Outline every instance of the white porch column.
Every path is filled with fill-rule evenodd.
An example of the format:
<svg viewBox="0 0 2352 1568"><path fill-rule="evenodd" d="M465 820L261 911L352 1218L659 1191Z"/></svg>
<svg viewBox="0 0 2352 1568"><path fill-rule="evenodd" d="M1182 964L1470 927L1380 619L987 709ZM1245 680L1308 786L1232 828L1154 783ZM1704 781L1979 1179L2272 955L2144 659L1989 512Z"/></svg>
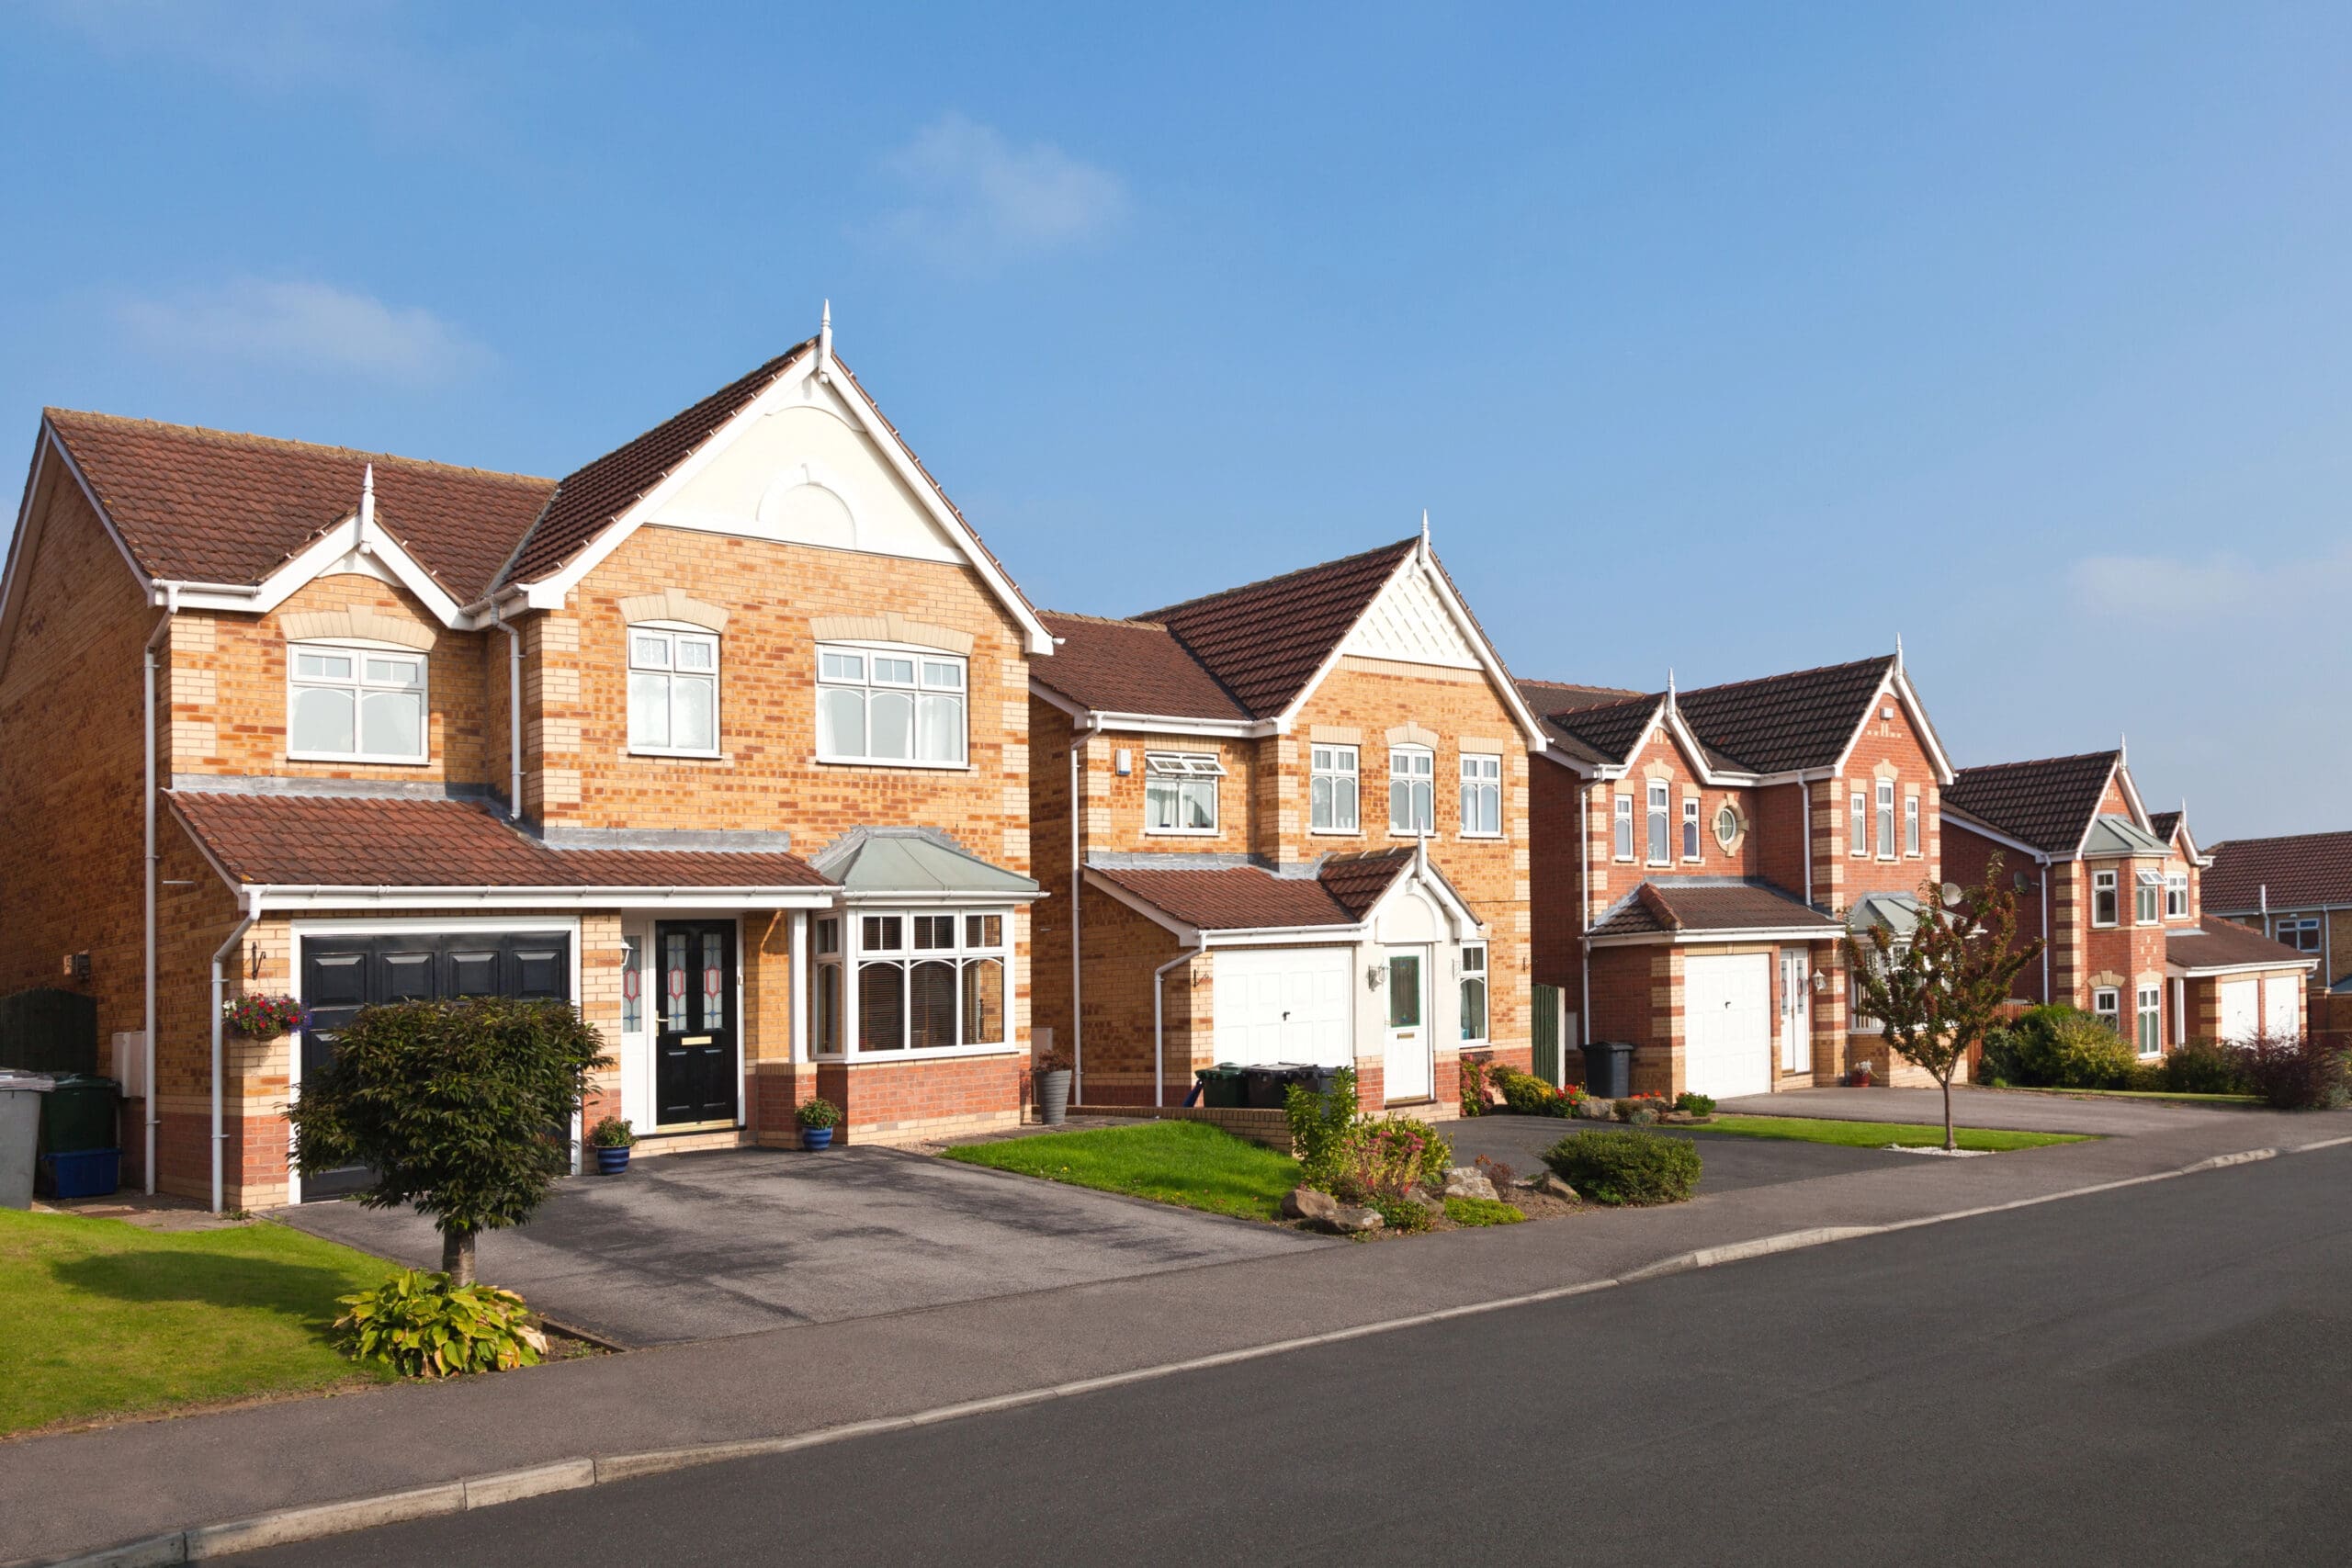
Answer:
<svg viewBox="0 0 2352 1568"><path fill-rule="evenodd" d="M807 910L794 910L790 921L789 984L791 995L789 1013L789 1058L795 1065L811 1060L811 1000L808 990L810 973L808 959L809 916Z"/></svg>
<svg viewBox="0 0 2352 1568"><path fill-rule="evenodd" d="M844 1061L855 1059L860 1021L858 971L862 935L860 919L854 908L845 905L842 910L842 1057Z"/></svg>

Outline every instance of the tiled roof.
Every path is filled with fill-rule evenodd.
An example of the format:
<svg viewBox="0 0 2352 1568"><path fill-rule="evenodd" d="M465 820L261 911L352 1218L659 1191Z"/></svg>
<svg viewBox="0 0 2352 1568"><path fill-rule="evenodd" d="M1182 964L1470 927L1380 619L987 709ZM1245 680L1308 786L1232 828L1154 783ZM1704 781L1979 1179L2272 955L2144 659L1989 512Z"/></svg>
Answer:
<svg viewBox="0 0 2352 1568"><path fill-rule="evenodd" d="M1138 621L1121 621L1048 612L1041 617L1059 643L1051 659L1033 665L1032 678L1091 710L1229 720L1250 716L1162 625Z"/></svg>
<svg viewBox="0 0 2352 1568"><path fill-rule="evenodd" d="M1818 929L1826 936L1841 930L1839 924L1781 888L1758 880L1668 878L1645 881L1614 906L1593 929L1594 937L1669 933L1699 938L1714 931L1765 930Z"/></svg>
<svg viewBox="0 0 2352 1568"><path fill-rule="evenodd" d="M1154 611L1133 619L1164 625L1251 716L1271 716L1287 709L1419 542L1417 537Z"/></svg>
<svg viewBox="0 0 2352 1568"><path fill-rule="evenodd" d="M2168 843L2172 840L2182 818L2183 813L2178 810L2150 813L2151 830L2156 838Z"/></svg>
<svg viewBox="0 0 2352 1568"><path fill-rule="evenodd" d="M1635 696L1552 712L1538 709L1547 732L1572 739L1605 761L1614 764L1626 762L1664 701L1663 694Z"/></svg>
<svg viewBox="0 0 2352 1568"><path fill-rule="evenodd" d="M1779 773L1834 765L1868 716L1869 705L1895 660L1887 656L1681 692L1675 698L1682 717L1697 739L1732 766L1754 773Z"/></svg>
<svg viewBox="0 0 2352 1568"><path fill-rule="evenodd" d="M1204 930L1248 930L1282 927L1352 926L1359 923L1414 857L1408 849L1361 856L1337 857L1324 863L1318 876L1281 876L1263 867L1216 864L1196 867L1182 865L1183 856L1170 854L1153 865L1089 866L1089 870L1184 923Z"/></svg>
<svg viewBox="0 0 2352 1568"><path fill-rule="evenodd" d="M828 884L809 864L790 853L651 850L557 850L530 838L468 801L206 793L174 793L173 808L223 868L244 884L322 887L505 886L536 888L654 887L822 887Z"/></svg>
<svg viewBox="0 0 2352 1568"><path fill-rule="evenodd" d="M659 483L763 392L816 340L797 344L646 432L566 476L519 550L506 577L514 581L533 581L550 574Z"/></svg>
<svg viewBox="0 0 2352 1568"><path fill-rule="evenodd" d="M44 414L145 572L153 578L238 584L257 583L358 507L366 468L375 467L376 521L461 605L480 598L555 488L545 479L443 465L390 455L52 408Z"/></svg>
<svg viewBox="0 0 2352 1568"><path fill-rule="evenodd" d="M2110 775L2121 758L2117 750L1962 769L1941 797L1941 807L1970 816L2017 840L2050 853L2070 855L2075 852L2098 810Z"/></svg>
<svg viewBox="0 0 2352 1568"><path fill-rule="evenodd" d="M2352 906L2352 830L2282 837L2234 840L2210 848L2211 863L2202 878L2202 904L2207 908L2219 911L2251 911L2261 908L2266 887L2269 908L2282 910L2334 905Z"/></svg>
<svg viewBox="0 0 2352 1568"><path fill-rule="evenodd" d="M2260 964L2311 966L2318 962L2315 955L2301 953L2245 927L2216 918L2196 929L2166 932L2165 963L2192 971Z"/></svg>

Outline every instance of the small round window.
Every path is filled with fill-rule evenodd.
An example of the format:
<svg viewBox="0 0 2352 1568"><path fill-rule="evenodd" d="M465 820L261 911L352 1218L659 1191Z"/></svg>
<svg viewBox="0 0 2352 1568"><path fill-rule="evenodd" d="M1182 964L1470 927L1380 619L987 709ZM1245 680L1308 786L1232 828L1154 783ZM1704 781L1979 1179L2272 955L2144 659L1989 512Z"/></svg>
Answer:
<svg viewBox="0 0 2352 1568"><path fill-rule="evenodd" d="M1719 809L1714 818L1713 830L1720 845L1728 852L1739 836L1741 823L1737 812L1730 803L1726 802Z"/></svg>

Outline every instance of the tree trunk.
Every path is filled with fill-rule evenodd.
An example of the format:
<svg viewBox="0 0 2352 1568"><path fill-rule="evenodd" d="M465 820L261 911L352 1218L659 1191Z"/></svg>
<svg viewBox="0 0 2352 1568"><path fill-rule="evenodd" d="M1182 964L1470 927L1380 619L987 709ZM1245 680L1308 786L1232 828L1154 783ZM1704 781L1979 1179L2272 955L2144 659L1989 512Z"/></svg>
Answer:
<svg viewBox="0 0 2352 1568"><path fill-rule="evenodd" d="M449 1288L458 1289L475 1283L475 1235L446 1227L442 1232L443 1251L441 1270L448 1276Z"/></svg>
<svg viewBox="0 0 2352 1568"><path fill-rule="evenodd" d="M1947 1151L1955 1151L1957 1146L1954 1127L1951 1093L1953 1073L1949 1069L1940 1079L1943 1098L1945 1141L1944 1146Z"/></svg>

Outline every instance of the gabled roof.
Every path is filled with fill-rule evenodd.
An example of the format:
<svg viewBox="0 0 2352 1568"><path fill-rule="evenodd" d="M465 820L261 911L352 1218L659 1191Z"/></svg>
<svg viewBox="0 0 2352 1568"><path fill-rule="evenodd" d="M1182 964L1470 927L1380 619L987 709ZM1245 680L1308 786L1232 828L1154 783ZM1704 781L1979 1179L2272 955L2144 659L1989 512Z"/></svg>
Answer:
<svg viewBox="0 0 2352 1568"><path fill-rule="evenodd" d="M1521 682L1521 688L1552 738L1591 759L1613 765L1624 765L1647 733L1665 700L1664 694L1623 695L1593 694L1600 700L1554 706L1562 689L1547 682Z"/></svg>
<svg viewBox="0 0 2352 1568"><path fill-rule="evenodd" d="M1896 661L1893 654L1850 662L1687 691L1678 694L1675 704L1694 737L1735 768L1747 773L1770 773L1825 768L1836 765L1869 716L1869 707Z"/></svg>
<svg viewBox="0 0 2352 1568"><path fill-rule="evenodd" d="M2166 932L2165 955L2167 966L2191 972L2261 966L2312 968L2320 962L2317 955L2301 953L2250 929L2218 918L2192 929Z"/></svg>
<svg viewBox="0 0 2352 1568"><path fill-rule="evenodd" d="M2202 902L2207 910L2247 913L2261 908L2266 887L2268 908L2280 911L2332 906L2352 907L2352 830L2279 837L2233 840L2213 846L2209 852L2211 863L2202 877Z"/></svg>
<svg viewBox="0 0 2352 1568"><path fill-rule="evenodd" d="M1114 620L1046 611L1040 616L1058 642L1052 660L1033 671L1032 680L1090 709L1103 712L1241 721L1251 716L1161 624Z"/></svg>
<svg viewBox="0 0 2352 1568"><path fill-rule="evenodd" d="M76 411L49 409L44 421L148 579L241 585L260 583L319 536L357 512L366 470L374 466L376 522L458 604L471 603L485 591L556 487L546 479L446 465L390 455Z"/></svg>
<svg viewBox="0 0 2352 1568"><path fill-rule="evenodd" d="M1184 924L1204 931L1357 926L1414 861L1413 851L1405 849L1327 859L1313 875L1282 874L1263 865L1224 863L1221 857L1167 854L1110 864L1089 862L1088 876L1131 896Z"/></svg>
<svg viewBox="0 0 2352 1568"><path fill-rule="evenodd" d="M1963 769L1940 795L1943 810L1962 814L2045 853L2070 857L2082 843L2121 756L2120 750Z"/></svg>
<svg viewBox="0 0 2352 1568"><path fill-rule="evenodd" d="M1592 928L1593 939L1666 936L1678 940L1702 940L1712 934L1756 931L1819 932L1826 937L1841 930L1838 923L1784 890L1758 879L1689 878L1647 879L1617 901Z"/></svg>
<svg viewBox="0 0 2352 1568"><path fill-rule="evenodd" d="M2158 840L2170 843L2179 827L2185 813L2178 810L2152 813L2150 817L2150 829Z"/></svg>
<svg viewBox="0 0 2352 1568"><path fill-rule="evenodd" d="M1371 550L1185 602L1133 618L1166 627L1219 685L1253 717L1272 717L1286 710L1303 692L1419 543L1418 536Z"/></svg>
<svg viewBox="0 0 2352 1568"><path fill-rule="evenodd" d="M2169 846L2165 840L2142 829L2131 818L2110 814L2101 814L2094 821L2083 840L2082 852L2086 856L2146 856L2168 853Z"/></svg>

